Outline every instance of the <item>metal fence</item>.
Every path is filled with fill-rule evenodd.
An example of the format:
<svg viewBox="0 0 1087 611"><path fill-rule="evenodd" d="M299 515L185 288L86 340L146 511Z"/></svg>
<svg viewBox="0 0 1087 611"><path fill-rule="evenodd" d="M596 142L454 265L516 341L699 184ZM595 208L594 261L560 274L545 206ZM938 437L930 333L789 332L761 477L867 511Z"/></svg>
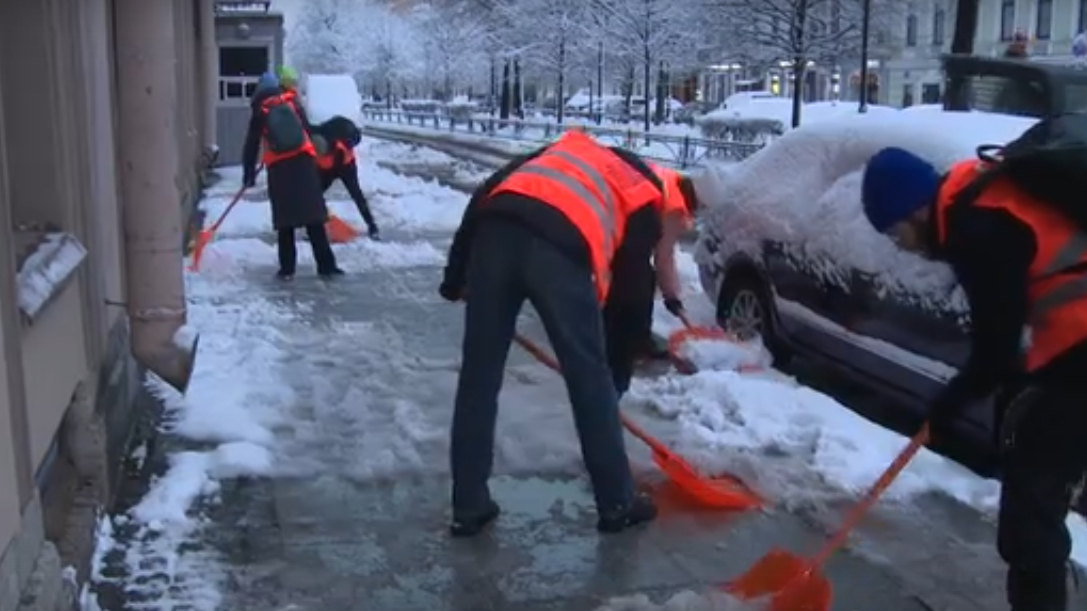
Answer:
<svg viewBox="0 0 1087 611"><path fill-rule="evenodd" d="M567 130L583 130L606 144L623 147L638 153L644 157L684 168L701 165L709 161L741 161L762 148L763 144L737 141L700 138L684 135L673 135L646 133L637 130L570 124L561 125L545 122L535 122L512 119L505 120L488 116L456 117L443 114L406 111L395 109L362 109L363 115L368 121L419 127L431 130L466 134L543 144L552 141Z"/></svg>

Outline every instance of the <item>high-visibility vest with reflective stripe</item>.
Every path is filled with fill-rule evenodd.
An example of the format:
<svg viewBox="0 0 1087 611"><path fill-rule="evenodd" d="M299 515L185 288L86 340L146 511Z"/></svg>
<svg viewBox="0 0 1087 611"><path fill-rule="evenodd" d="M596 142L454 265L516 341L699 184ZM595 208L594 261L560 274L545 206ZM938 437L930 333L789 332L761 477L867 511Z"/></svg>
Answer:
<svg viewBox="0 0 1087 611"><path fill-rule="evenodd" d="M1087 234L1053 207L1036 201L1008 180L998 178L982 192L973 205L1006 210L1032 229L1036 243L1036 253L1029 270L1028 313L1023 350L1026 371L1035 371L1075 345L1087 338L1087 271L1071 270L1087 264ZM956 164L948 174L937 198L935 221L938 241L942 245L946 239L947 213L957 194L984 171L985 165L972 160Z"/></svg>
<svg viewBox="0 0 1087 611"><path fill-rule="evenodd" d="M568 132L541 154L517 169L491 192L492 196L504 192L518 193L550 204L563 213L582 233L589 248L597 294L601 302L606 299L611 281L611 262L616 250L623 240L628 216L645 205L663 206L663 194L657 186L628 163L581 132Z"/></svg>
<svg viewBox="0 0 1087 611"><path fill-rule="evenodd" d="M661 181L664 188L663 208L666 213L675 213L680 214L689 228L693 227L693 216L685 201L680 188L681 174L674 170L657 164L649 163L651 168Z"/></svg>
<svg viewBox="0 0 1087 611"><path fill-rule="evenodd" d="M317 164L323 170L331 170L336 167L337 155L342 155L340 164L347 165L355 161L356 157L352 149L341 142L337 141L334 148L326 154L317 156Z"/></svg>

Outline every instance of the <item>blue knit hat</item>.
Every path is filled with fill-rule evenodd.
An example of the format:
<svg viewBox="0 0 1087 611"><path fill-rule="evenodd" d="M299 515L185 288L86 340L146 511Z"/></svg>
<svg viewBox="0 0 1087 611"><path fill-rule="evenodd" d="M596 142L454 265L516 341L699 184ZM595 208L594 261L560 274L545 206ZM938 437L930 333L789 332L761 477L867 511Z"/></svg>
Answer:
<svg viewBox="0 0 1087 611"><path fill-rule="evenodd" d="M861 197L865 214L874 228L881 233L885 233L892 227L927 205L934 203L941 181L940 173L927 161L903 149L892 147L879 151L868 162L864 170Z"/></svg>
<svg viewBox="0 0 1087 611"><path fill-rule="evenodd" d="M269 71L262 75L258 83L258 89L263 90L278 87L280 83L278 77L273 73Z"/></svg>

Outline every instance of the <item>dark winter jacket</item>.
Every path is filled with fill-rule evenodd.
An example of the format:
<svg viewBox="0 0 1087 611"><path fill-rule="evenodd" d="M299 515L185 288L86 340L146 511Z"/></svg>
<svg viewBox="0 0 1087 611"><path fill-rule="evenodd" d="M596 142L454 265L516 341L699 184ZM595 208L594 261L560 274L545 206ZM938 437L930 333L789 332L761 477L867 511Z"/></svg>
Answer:
<svg viewBox="0 0 1087 611"><path fill-rule="evenodd" d="M314 156L301 154L277 162L266 168L269 199L271 203L273 226L278 230L324 223L328 218L319 171ZM251 104L252 112L243 152L243 169L247 176L251 176L255 169L265 128L265 118L260 106L270 97L283 93L281 88L258 91ZM308 123L304 111L299 107L300 116L308 130Z"/></svg>
<svg viewBox="0 0 1087 611"><path fill-rule="evenodd" d="M1022 367L1022 339L1028 312L1028 272L1037 247L1033 231L1008 211L960 204L952 207L947 213L946 242L935 250L952 268L968 299L971 318L971 352L967 363L948 384L935 401L935 408L964 406L969 402L982 399L1010 382L1038 384L1051 386L1087 388L1083 372L1087 371L1087 344L1080 344L1025 378ZM932 243L936 244L934 224L930 231Z"/></svg>
<svg viewBox="0 0 1087 611"><path fill-rule="evenodd" d="M609 363L617 380L629 382L638 350L648 342L651 336L651 316L656 289L652 258L653 252L663 233L661 218L655 207L646 205L629 217L623 239L613 256L611 287L603 310L605 331L607 336ZM479 224L488 218L501 217L520 222L588 270L592 268L589 247L581 232L565 215L552 205L533 198L506 194L500 199L489 201L489 194L513 172L545 151L545 147L515 159L488 178L472 196L450 248L443 283L455 287L463 287L466 279L472 239ZM637 155L616 147L614 152L655 184L660 184L656 175Z"/></svg>

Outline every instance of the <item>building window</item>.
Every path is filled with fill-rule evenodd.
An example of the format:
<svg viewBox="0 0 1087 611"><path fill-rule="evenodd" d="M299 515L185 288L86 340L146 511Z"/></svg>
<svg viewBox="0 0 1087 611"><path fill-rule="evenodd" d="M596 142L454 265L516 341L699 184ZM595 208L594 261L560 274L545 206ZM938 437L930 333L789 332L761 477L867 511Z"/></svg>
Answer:
<svg viewBox="0 0 1087 611"><path fill-rule="evenodd" d="M1015 0L1002 0L1000 18L1000 39L1003 41L1011 41L1015 33Z"/></svg>
<svg viewBox="0 0 1087 611"><path fill-rule="evenodd" d="M933 45L943 45L945 41L945 37L946 15L945 10L941 7L936 7L933 14L932 35L932 41Z"/></svg>
<svg viewBox="0 0 1087 611"><path fill-rule="evenodd" d="M940 85L935 83L927 83L922 85L921 104L936 104L940 103L941 99Z"/></svg>
<svg viewBox="0 0 1087 611"><path fill-rule="evenodd" d="M1079 0L1079 8L1076 34L1087 31L1087 0Z"/></svg>
<svg viewBox="0 0 1087 611"><path fill-rule="evenodd" d="M1036 12L1035 35L1037 39L1043 40L1047 40L1051 37L1052 21L1053 0L1036 0Z"/></svg>
<svg viewBox="0 0 1087 611"><path fill-rule="evenodd" d="M906 26L906 45L912 47L917 45L917 16L912 14L907 17Z"/></svg>

